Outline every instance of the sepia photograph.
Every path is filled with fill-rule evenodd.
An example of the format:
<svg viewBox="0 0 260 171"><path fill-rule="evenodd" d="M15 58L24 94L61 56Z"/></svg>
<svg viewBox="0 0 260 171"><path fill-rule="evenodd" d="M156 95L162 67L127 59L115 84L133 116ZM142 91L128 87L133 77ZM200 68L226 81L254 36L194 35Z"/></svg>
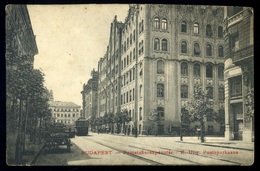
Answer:
<svg viewBox="0 0 260 171"><path fill-rule="evenodd" d="M255 163L254 91L254 7L238 6L170 4L7 4L5 8L5 36L6 49L5 53L6 69L6 165L11 166L153 166L250 166Z"/></svg>

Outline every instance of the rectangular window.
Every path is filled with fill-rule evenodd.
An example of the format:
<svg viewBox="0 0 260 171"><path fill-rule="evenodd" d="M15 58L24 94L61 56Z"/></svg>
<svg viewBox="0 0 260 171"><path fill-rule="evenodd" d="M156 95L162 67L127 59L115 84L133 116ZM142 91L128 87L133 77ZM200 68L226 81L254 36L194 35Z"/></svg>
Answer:
<svg viewBox="0 0 260 171"><path fill-rule="evenodd" d="M188 98L188 86L186 85L181 85L181 98Z"/></svg>
<svg viewBox="0 0 260 171"><path fill-rule="evenodd" d="M236 76L238 77L231 78L230 81L230 93L231 97L237 97L242 96L242 77L240 76Z"/></svg>
<svg viewBox="0 0 260 171"><path fill-rule="evenodd" d="M230 40L231 42L230 41L231 45L231 49L233 53L234 52L238 50L239 50L240 46L239 48L239 35L240 34L236 33L232 35Z"/></svg>
<svg viewBox="0 0 260 171"><path fill-rule="evenodd" d="M224 100L224 88L219 88L219 100L222 101Z"/></svg>

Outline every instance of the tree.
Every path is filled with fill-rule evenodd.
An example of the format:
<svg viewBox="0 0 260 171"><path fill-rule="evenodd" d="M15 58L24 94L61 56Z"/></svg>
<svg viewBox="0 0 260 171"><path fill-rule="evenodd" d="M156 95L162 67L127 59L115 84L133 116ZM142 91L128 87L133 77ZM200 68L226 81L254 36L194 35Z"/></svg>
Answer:
<svg viewBox="0 0 260 171"><path fill-rule="evenodd" d="M218 117L217 113L213 110L213 99L209 96L208 91L203 91L202 87L200 86L195 86L194 89L194 95L191 101L189 102L187 107L186 108L189 112L191 120L200 122L201 135L201 140L202 144L205 140L204 141L205 129L205 119L208 117L212 117L215 121Z"/></svg>

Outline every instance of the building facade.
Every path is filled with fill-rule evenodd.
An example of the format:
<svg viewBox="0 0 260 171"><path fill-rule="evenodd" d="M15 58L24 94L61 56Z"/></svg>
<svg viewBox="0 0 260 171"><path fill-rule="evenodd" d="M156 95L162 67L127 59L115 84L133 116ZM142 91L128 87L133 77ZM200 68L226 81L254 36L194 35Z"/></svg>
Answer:
<svg viewBox="0 0 260 171"><path fill-rule="evenodd" d="M91 117L96 118L97 116L97 104L98 96L97 92L98 88L98 72L93 69L91 72L91 74L92 78L88 80L87 84L84 84L83 87L83 91L81 92L82 96L82 116L86 118L90 118Z"/></svg>
<svg viewBox="0 0 260 171"><path fill-rule="evenodd" d="M58 123L62 123L71 128L72 128L75 126L75 122L80 116L80 109L81 107L72 102L64 102L58 101L54 101L50 103L50 107L52 114L52 115L54 122Z"/></svg>
<svg viewBox="0 0 260 171"><path fill-rule="evenodd" d="M248 7L233 6L235 7L225 7L225 27L224 31L225 39L225 114L226 112L225 121L225 137L229 140L233 140L254 141L254 30L253 9Z"/></svg>
<svg viewBox="0 0 260 171"><path fill-rule="evenodd" d="M224 41L223 37L224 15L224 8L216 6L201 6L177 5L146 4L142 5L130 5L127 17L123 23L118 21L116 15L111 25L109 42L105 56L99 60L98 67L99 76L98 99L98 115L102 116L106 113L117 113L126 109L132 120L127 125L132 129L135 125L139 133L145 133L149 128L150 134L171 134L171 128L180 125L180 119L181 109L186 107L189 100L192 98L195 85L201 85L204 90L208 90L214 101L214 110L224 116ZM223 130L222 126L208 118L206 125L206 133L211 134L217 133L222 129ZM163 119L156 124L148 118L155 112ZM192 126L196 127L196 123Z"/></svg>

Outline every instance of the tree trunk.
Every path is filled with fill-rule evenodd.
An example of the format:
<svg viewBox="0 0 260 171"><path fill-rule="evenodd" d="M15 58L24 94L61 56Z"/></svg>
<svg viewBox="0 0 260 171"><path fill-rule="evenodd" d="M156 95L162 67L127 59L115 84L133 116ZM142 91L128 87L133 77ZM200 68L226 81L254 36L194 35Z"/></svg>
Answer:
<svg viewBox="0 0 260 171"><path fill-rule="evenodd" d="M204 119L203 119L199 122L201 122L201 143L204 143L205 142L204 138L205 134L205 126Z"/></svg>
<svg viewBox="0 0 260 171"><path fill-rule="evenodd" d="M21 127L22 117L21 119L22 115L22 102L20 99L19 104L19 112L18 127L18 131L16 143L15 157L15 161L19 164L20 163L22 159L21 150Z"/></svg>

